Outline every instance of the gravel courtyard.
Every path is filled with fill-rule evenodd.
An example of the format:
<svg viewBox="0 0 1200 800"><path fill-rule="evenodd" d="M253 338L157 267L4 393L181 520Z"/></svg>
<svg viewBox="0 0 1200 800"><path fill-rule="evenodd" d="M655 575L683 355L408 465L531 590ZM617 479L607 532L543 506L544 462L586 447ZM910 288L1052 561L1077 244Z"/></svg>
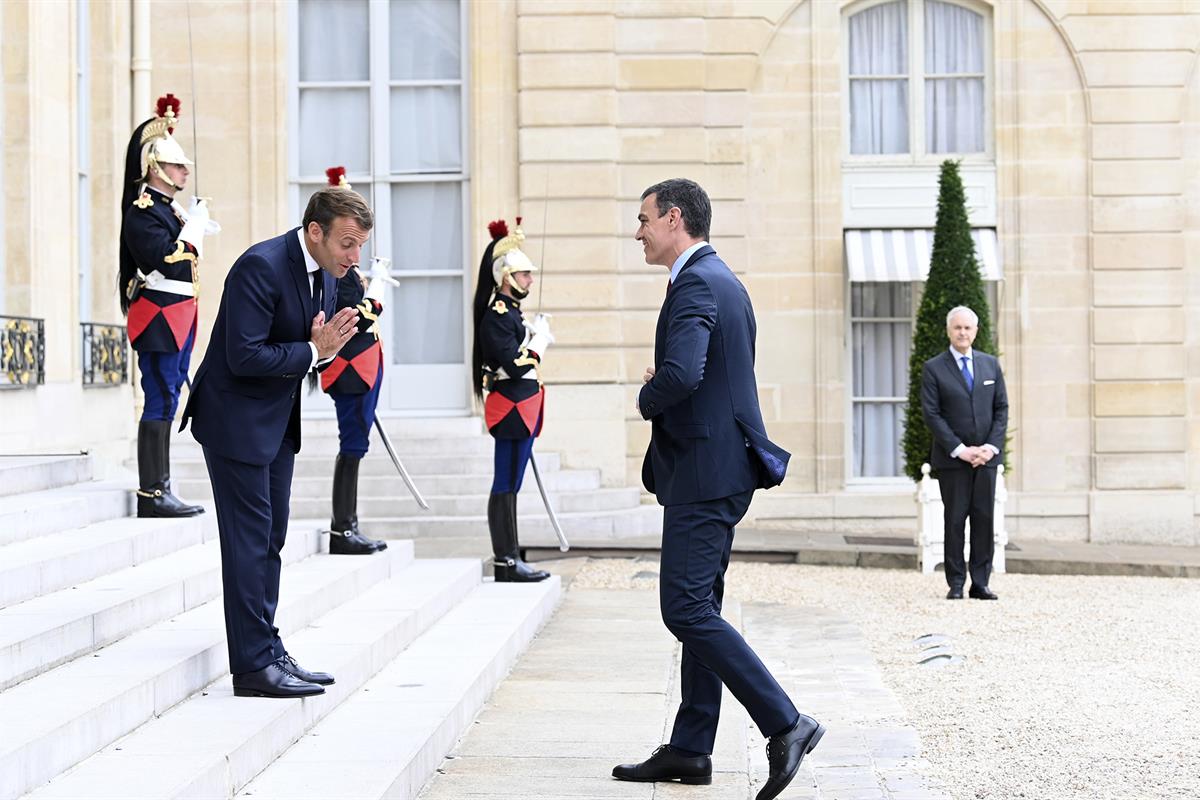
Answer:
<svg viewBox="0 0 1200 800"><path fill-rule="evenodd" d="M962 799L1200 798L1200 656L1200 580L1125 577L1000 575L991 582L1000 602L946 601L944 578L903 571L734 562L729 569L726 595L748 603L774 603L834 609L852 619L865 635L891 689L900 697L920 735L935 778ZM657 603L657 560L591 560L575 577L572 588L638 588L647 590L647 603ZM945 635L961 663L941 667L919 666L916 637L930 633Z"/></svg>

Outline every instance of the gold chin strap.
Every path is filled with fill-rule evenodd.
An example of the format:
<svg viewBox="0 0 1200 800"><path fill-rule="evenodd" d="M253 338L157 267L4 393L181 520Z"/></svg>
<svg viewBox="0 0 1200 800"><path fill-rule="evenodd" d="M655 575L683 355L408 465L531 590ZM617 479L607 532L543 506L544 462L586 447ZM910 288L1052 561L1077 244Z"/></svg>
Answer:
<svg viewBox="0 0 1200 800"><path fill-rule="evenodd" d="M148 171L152 171L156 175L168 185L172 187L175 191L181 191L185 188L177 184L169 178L156 159L151 153L147 159Z"/></svg>

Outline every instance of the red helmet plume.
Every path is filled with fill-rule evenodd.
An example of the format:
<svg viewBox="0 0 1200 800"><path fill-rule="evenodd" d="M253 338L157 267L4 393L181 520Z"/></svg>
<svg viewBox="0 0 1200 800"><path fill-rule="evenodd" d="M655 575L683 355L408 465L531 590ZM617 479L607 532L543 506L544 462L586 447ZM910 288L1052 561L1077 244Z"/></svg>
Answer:
<svg viewBox="0 0 1200 800"><path fill-rule="evenodd" d="M174 120L179 119L181 108L181 101L171 93L167 93L166 95L159 98L156 103L156 115L161 118L168 117ZM167 128L168 133L173 133L173 125Z"/></svg>
<svg viewBox="0 0 1200 800"><path fill-rule="evenodd" d="M346 184L346 170L344 166L334 166L325 170L329 186L342 186Z"/></svg>
<svg viewBox="0 0 1200 800"><path fill-rule="evenodd" d="M488 224L488 230L493 240L499 239L507 236L509 232L507 224L505 220L502 219L493 221Z"/></svg>

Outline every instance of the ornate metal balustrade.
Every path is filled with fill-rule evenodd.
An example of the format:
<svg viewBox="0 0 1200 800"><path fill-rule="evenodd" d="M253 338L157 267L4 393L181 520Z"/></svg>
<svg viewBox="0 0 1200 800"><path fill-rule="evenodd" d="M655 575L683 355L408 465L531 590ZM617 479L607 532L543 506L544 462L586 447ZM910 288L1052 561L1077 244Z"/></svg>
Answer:
<svg viewBox="0 0 1200 800"><path fill-rule="evenodd" d="M128 340L125 326L85 322L81 323L82 337L82 380L84 386L120 386L129 379Z"/></svg>
<svg viewBox="0 0 1200 800"><path fill-rule="evenodd" d="M0 389L11 388L24 388L44 384L45 380L45 328L43 319L0 315Z"/></svg>

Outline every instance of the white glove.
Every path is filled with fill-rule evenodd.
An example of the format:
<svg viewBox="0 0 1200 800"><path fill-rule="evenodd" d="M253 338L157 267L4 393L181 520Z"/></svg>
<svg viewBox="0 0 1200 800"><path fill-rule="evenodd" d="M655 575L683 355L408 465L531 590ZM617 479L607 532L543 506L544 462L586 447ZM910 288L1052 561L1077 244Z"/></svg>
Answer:
<svg viewBox="0 0 1200 800"><path fill-rule="evenodd" d="M390 259L378 257L373 257L371 267L367 274L370 281L365 293L365 297L373 300L382 301L386 294L388 285L399 286L399 281L390 276Z"/></svg>
<svg viewBox="0 0 1200 800"><path fill-rule="evenodd" d="M197 257L201 258L203 237L210 221L207 203L199 198L193 198L192 206L186 215L186 220L178 238L194 247L197 253Z"/></svg>
<svg viewBox="0 0 1200 800"><path fill-rule="evenodd" d="M550 330L550 315L539 313L531 321L526 320L523 325L532 333L527 348L535 352L540 356L544 356L547 348L556 341Z"/></svg>

